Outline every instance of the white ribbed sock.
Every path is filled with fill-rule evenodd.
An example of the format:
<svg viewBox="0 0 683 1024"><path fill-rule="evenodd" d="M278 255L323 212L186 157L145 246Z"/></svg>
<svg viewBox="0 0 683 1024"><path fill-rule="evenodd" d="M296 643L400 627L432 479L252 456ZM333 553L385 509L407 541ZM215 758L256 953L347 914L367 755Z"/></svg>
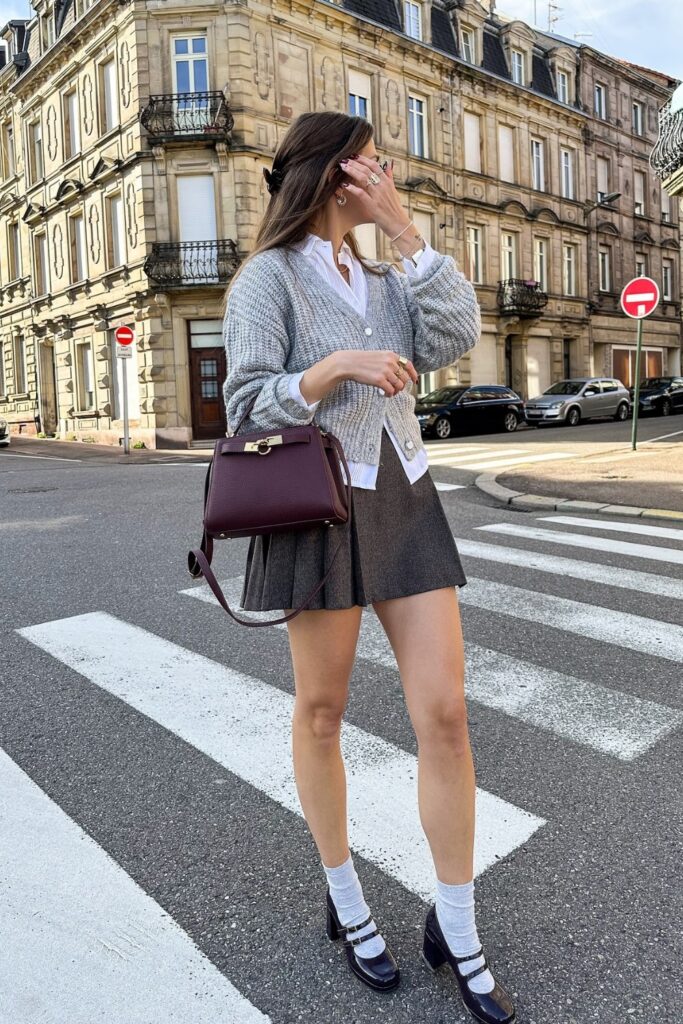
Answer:
<svg viewBox="0 0 683 1024"><path fill-rule="evenodd" d="M450 949L455 956L463 956L470 952L475 953L481 946L475 923L474 898L474 880L461 884L446 884L437 879L437 891L435 905L437 919ZM495 982L491 972L487 969L467 983L471 991L479 994L489 992L494 988ZM461 962L456 965L462 975L466 975L484 963L484 957L480 955L472 960Z"/></svg>
<svg viewBox="0 0 683 1024"><path fill-rule="evenodd" d="M350 853L348 859L340 865L332 868L323 865L329 884L331 896L341 924L348 926L358 924L369 915L370 910L364 899L361 885ZM353 947L357 955L365 958L377 955L385 949L386 943L382 936L379 934ZM345 938L359 938L374 931L376 924L372 919L368 925L357 931L343 934Z"/></svg>

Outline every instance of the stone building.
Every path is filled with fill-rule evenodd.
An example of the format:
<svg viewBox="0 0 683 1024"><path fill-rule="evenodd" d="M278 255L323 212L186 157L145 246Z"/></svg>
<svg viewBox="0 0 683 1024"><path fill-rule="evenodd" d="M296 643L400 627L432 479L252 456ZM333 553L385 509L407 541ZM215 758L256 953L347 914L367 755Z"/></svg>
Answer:
<svg viewBox="0 0 683 1024"><path fill-rule="evenodd" d="M635 269L636 253L648 255L647 270L670 276L671 298L655 319L663 371L675 372L680 353L679 280L677 210L658 218L651 177L645 180L646 211L634 211L634 166L643 167L655 108L664 101L666 79L503 17L478 0L303 0L295 6L278 0L162 0L34 0L34 17L4 25L5 60L0 67L0 410L16 432L36 430L118 444L122 436L122 387L127 382L132 437L153 448L205 444L226 431L221 386L226 370L219 313L230 276L251 247L268 198L261 172L293 118L309 109L347 110L372 121L379 152L395 161L394 174L406 208L434 247L452 254L475 282L483 310L482 341L456 365L420 378L420 394L446 382L509 383L526 398L562 376L629 370L618 351L624 335L614 310L614 294ZM381 232L368 224L356 230L366 256L401 260ZM136 330L133 359L117 359L112 331L121 324ZM605 209L601 157L608 161L622 198ZM642 137L622 112L635 102L643 104ZM605 117L594 114L597 75L609 94Z"/></svg>

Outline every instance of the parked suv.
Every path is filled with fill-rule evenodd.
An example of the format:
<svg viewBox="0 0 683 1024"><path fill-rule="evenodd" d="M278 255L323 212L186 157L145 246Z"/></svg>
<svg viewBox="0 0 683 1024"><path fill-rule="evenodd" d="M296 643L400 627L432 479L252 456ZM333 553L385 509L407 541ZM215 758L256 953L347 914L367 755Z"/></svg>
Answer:
<svg viewBox="0 0 683 1024"><path fill-rule="evenodd" d="M527 422L539 426L543 423L557 422L572 426L578 425L579 421L609 416L621 421L628 417L631 409L631 399L628 391L621 381L614 378L592 377L567 379L556 382L543 393L527 400L524 404L524 413Z"/></svg>
<svg viewBox="0 0 683 1024"><path fill-rule="evenodd" d="M524 418L523 399L511 389L502 385L477 385L467 387L463 386L443 387L417 399L415 409L423 436L433 436L444 439L456 434L474 433L478 434L493 430L513 432Z"/></svg>
<svg viewBox="0 0 683 1024"><path fill-rule="evenodd" d="M647 378L639 382L639 414L646 412L667 415L677 412L683 412L683 376L665 376ZM631 387L628 391L633 404L635 388Z"/></svg>

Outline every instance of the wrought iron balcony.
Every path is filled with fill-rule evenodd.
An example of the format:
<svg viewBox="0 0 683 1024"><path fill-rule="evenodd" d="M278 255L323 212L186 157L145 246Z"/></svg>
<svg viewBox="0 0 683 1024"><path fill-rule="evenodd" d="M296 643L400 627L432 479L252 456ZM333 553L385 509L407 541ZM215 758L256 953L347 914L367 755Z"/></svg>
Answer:
<svg viewBox="0 0 683 1024"><path fill-rule="evenodd" d="M523 317L532 317L540 315L548 302L548 295L540 289L538 281L515 279L508 279L498 282L497 300L500 312L506 315L515 315Z"/></svg>
<svg viewBox="0 0 683 1024"><path fill-rule="evenodd" d="M179 93L151 96L147 105L140 112L140 122L147 131L151 142L188 141L203 139L230 141L234 120L222 91L204 91Z"/></svg>
<svg viewBox="0 0 683 1024"><path fill-rule="evenodd" d="M659 111L659 133L658 140L650 155L650 164L656 176L663 180L668 178L683 167L683 110L677 109L672 113L672 103L670 99Z"/></svg>
<svg viewBox="0 0 683 1024"><path fill-rule="evenodd" d="M215 284L225 284L236 271L241 261L238 256L235 242L230 239L201 241L153 243L151 252L146 259L143 268L148 277L157 284L168 287L205 286Z"/></svg>

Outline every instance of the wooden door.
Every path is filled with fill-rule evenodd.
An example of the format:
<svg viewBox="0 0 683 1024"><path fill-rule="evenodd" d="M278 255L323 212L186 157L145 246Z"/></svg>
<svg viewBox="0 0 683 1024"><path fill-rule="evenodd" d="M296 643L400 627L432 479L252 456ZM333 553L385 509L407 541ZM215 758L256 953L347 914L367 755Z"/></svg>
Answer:
<svg viewBox="0 0 683 1024"><path fill-rule="evenodd" d="M221 436L225 436L227 428L222 391L222 384L226 377L226 364L225 349L221 347L190 348L190 368L193 435L194 439L214 440Z"/></svg>

